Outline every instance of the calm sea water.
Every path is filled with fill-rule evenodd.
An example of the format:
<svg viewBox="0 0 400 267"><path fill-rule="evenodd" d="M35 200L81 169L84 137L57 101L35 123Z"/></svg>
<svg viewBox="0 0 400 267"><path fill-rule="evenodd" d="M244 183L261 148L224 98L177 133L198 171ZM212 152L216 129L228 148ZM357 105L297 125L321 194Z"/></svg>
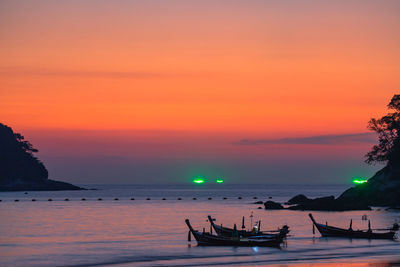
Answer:
<svg viewBox="0 0 400 267"><path fill-rule="evenodd" d="M0 192L0 266L100 266L104 265L129 266L204 266L235 265L244 266L341 263L400 262L400 242L380 240L356 240L333 238L321 238L318 233L313 236L311 223L306 212L282 210L272 211L257 209L260 205L250 203L255 202L254 197L264 201L271 197L273 201L284 202L296 194L303 193L310 197L333 195L337 196L348 186L342 185L233 185L223 184L219 185L170 185L166 186L132 185L92 185L87 187L100 190L47 192ZM250 213L254 214L253 221L262 220L261 229L274 229L284 224L288 224L292 230L285 246L280 249L270 248L197 247L195 241L187 242L187 228L183 220L189 218L196 229L210 229L205 217L210 214L217 219L217 223L229 226L241 223L241 217L246 215L246 226L250 227ZM368 216L374 228L386 227L400 221L400 212L375 208L371 211L331 212L314 212L314 217L321 222L327 221L332 225L348 227L350 219L353 219L353 229L367 229L367 222L361 219L364 214Z"/></svg>

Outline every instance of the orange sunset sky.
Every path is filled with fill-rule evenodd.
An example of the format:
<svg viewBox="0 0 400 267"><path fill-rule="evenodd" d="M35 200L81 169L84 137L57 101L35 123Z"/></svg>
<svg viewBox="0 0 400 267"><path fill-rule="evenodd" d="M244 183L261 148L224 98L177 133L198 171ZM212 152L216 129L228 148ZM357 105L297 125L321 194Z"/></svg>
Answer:
<svg viewBox="0 0 400 267"><path fill-rule="evenodd" d="M366 133L368 119L386 114L386 105L400 87L400 1L283 1L0 1L0 121L21 133L39 149L38 156L49 169L50 177L77 183L150 183L185 182L197 174L212 178L220 176L231 182L302 182L345 183L355 176L370 176L380 167L363 164L363 156L375 141L375 136Z"/></svg>

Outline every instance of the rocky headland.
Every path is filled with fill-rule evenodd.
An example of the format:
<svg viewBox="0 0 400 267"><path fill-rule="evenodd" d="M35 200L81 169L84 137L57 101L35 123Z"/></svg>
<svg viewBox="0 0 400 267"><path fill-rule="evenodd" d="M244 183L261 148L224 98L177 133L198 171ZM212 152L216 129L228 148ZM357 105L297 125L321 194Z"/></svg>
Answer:
<svg viewBox="0 0 400 267"><path fill-rule="evenodd" d="M367 153L365 162L369 164L376 163L385 163L385 167L380 170L366 182L355 186L348 189L337 198L332 196L310 199L303 195L298 195L289 200L286 204L288 209L299 210L319 210L334 211L357 210L366 210L373 206L378 206L398 209L400 206L400 94L393 96L387 107L392 111L386 115L377 119L373 118L369 121L368 128L378 134L378 144L373 146L370 152ZM266 209L283 209L284 207L279 204L268 201L264 205Z"/></svg>
<svg viewBox="0 0 400 267"><path fill-rule="evenodd" d="M39 159L35 157L33 153L39 152L19 133L14 133L12 129L4 124L0 123L0 191L42 191L65 190L84 190L83 188L67 183L48 179L48 172L45 166Z"/></svg>

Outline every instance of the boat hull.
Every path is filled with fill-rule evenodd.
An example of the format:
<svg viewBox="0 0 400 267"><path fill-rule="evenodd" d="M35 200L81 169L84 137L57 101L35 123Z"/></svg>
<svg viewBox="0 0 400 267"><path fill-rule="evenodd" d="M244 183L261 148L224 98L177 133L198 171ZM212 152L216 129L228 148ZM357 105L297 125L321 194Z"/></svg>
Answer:
<svg viewBox="0 0 400 267"><path fill-rule="evenodd" d="M336 227L329 226L322 224L317 223L314 219L311 213L309 215L314 225L323 237L345 237L350 238L373 239L394 239L395 234L396 233L391 231L389 232L382 233L378 233L370 231L363 231L359 230L355 231L351 229L344 229Z"/></svg>
<svg viewBox="0 0 400 267"><path fill-rule="evenodd" d="M222 237L213 235L206 233L201 233L196 231L192 233L196 240L199 246L229 246L262 247L279 247L282 241L278 239L235 239Z"/></svg>
<svg viewBox="0 0 400 267"><path fill-rule="evenodd" d="M246 238L246 237L263 236L263 238L286 238L286 237L289 232L289 230L287 226L285 227L287 228L277 230L276 232L260 232L262 231L257 232L242 230L236 230L239 237L240 236ZM208 218L211 225L219 237L220 236L229 238L233 236L234 230L234 229L217 225L213 222L213 220L210 215Z"/></svg>

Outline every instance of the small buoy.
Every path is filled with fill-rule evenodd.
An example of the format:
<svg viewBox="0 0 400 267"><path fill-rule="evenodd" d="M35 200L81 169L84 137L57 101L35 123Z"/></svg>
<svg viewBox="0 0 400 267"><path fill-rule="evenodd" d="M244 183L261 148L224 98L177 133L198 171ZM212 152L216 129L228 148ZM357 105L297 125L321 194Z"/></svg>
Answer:
<svg viewBox="0 0 400 267"><path fill-rule="evenodd" d="M36 201L36 199L32 199L32 202Z"/></svg>
<svg viewBox="0 0 400 267"><path fill-rule="evenodd" d="M135 198L131 198L130 200L135 200Z"/></svg>
<svg viewBox="0 0 400 267"><path fill-rule="evenodd" d="M28 194L28 192L23 193L26 194Z"/></svg>
<svg viewBox="0 0 400 267"><path fill-rule="evenodd" d="M87 199L83 198L80 200L84 201Z"/></svg>
<svg viewBox="0 0 400 267"><path fill-rule="evenodd" d="M258 207L258 209L262 209L262 207Z"/></svg>
<svg viewBox="0 0 400 267"><path fill-rule="evenodd" d="M0 198L0 203L2 201Z"/></svg>
<svg viewBox="0 0 400 267"><path fill-rule="evenodd" d="M118 198L114 198L114 200L120 200Z"/></svg>
<svg viewBox="0 0 400 267"><path fill-rule="evenodd" d="M152 200L150 198L146 198L146 200Z"/></svg>
<svg viewBox="0 0 400 267"><path fill-rule="evenodd" d="M98 198L98 201L102 201L102 198Z"/></svg>
<svg viewBox="0 0 400 267"><path fill-rule="evenodd" d="M208 200L212 200L211 196L210 198L209 196Z"/></svg>
<svg viewBox="0 0 400 267"><path fill-rule="evenodd" d="M182 200L182 198L178 198L178 200Z"/></svg>
<svg viewBox="0 0 400 267"><path fill-rule="evenodd" d="M48 198L48 201L52 201L51 197L49 200Z"/></svg>
<svg viewBox="0 0 400 267"><path fill-rule="evenodd" d="M17 199L13 200L16 202L19 202L19 200Z"/></svg>
<svg viewBox="0 0 400 267"><path fill-rule="evenodd" d="M242 199L242 197L238 197L238 199Z"/></svg>
<svg viewBox="0 0 400 267"><path fill-rule="evenodd" d="M162 198L162 200L166 200L166 198Z"/></svg>
<svg viewBox="0 0 400 267"><path fill-rule="evenodd" d="M272 199L272 197L267 197L270 199Z"/></svg>
<svg viewBox="0 0 400 267"><path fill-rule="evenodd" d="M224 200L228 199L226 198L228 197L223 197Z"/></svg>
<svg viewBox="0 0 400 267"><path fill-rule="evenodd" d="M197 198L192 198L193 200L197 200Z"/></svg>
<svg viewBox="0 0 400 267"><path fill-rule="evenodd" d="M65 201L69 201L68 197L67 199L66 197Z"/></svg>
<svg viewBox="0 0 400 267"><path fill-rule="evenodd" d="M253 197L253 199L257 199L257 197Z"/></svg>

